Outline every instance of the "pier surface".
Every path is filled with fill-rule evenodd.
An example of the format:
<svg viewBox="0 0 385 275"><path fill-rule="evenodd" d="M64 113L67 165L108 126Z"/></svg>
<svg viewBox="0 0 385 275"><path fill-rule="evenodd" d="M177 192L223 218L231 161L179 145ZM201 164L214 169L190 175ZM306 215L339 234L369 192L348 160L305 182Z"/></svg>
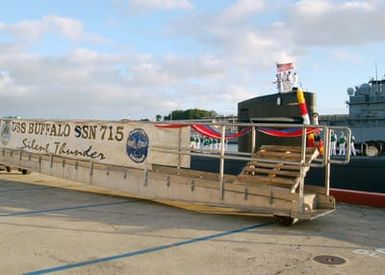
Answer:
<svg viewBox="0 0 385 275"><path fill-rule="evenodd" d="M290 227L281 226L272 218L248 216L209 214L207 209L199 208L200 212L190 211L132 197L122 197L111 191L38 174L24 175L0 172L0 274L45 274L58 272L62 274L382 274L385 269L385 209L339 204L335 213L312 221L301 222Z"/></svg>

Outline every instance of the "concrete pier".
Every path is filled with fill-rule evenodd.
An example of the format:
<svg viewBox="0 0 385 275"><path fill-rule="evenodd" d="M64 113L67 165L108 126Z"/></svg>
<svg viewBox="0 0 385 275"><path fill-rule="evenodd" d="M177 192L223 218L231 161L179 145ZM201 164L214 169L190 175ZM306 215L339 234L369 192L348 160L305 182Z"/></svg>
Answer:
<svg viewBox="0 0 385 275"><path fill-rule="evenodd" d="M28 175L0 172L0 274L42 274L46 273L71 274L382 274L385 269L385 209L339 204L335 213L312 221L301 222L290 227L281 226L274 219L252 216L209 214L210 210L203 207L190 211L140 199L109 190L34 173ZM323 263L317 261L317 256L325 256Z"/></svg>

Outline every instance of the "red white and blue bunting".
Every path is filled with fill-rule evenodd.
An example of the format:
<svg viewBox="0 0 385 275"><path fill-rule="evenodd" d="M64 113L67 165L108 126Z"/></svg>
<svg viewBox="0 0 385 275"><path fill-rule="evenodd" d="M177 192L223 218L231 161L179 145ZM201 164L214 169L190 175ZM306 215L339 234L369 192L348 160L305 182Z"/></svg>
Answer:
<svg viewBox="0 0 385 275"><path fill-rule="evenodd" d="M296 128L286 128L282 129L272 128L257 128L256 130L264 134L277 137L301 137L303 132L302 128L294 127ZM200 124L192 124L191 127L196 131L204 136L217 139L221 139L221 133L214 128L208 125ZM247 134L251 131L251 127L245 127L238 132L230 134L225 136L225 140L229 140L241 137ZM156 124L156 127L163 128L178 128L185 127L189 126L189 124ZM318 128L309 128L306 130L306 134L315 133L319 132L321 130Z"/></svg>

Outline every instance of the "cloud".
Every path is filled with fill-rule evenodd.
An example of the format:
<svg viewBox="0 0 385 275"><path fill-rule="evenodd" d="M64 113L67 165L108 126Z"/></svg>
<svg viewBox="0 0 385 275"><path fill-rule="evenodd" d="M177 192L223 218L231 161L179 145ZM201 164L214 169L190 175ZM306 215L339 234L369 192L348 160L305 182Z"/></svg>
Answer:
<svg viewBox="0 0 385 275"><path fill-rule="evenodd" d="M105 39L99 36L85 32L84 27L82 22L71 18L64 17L53 15L42 16L41 20L23 20L19 22L11 24L7 24L3 22L0 22L0 33L2 32L19 40L30 42L35 42L40 40L46 33L53 33L72 41L86 41L96 43L101 43L106 41Z"/></svg>
<svg viewBox="0 0 385 275"><path fill-rule="evenodd" d="M286 59L294 60L294 58L290 50L293 46L293 41L282 37L282 30L275 31L267 30L249 23L248 16L256 16L265 9L263 2L255 1L240 1L215 14L210 13L206 14L193 14L178 21L172 23L167 32L169 36L185 37L193 40L200 48L204 48L205 52L209 52L213 59L219 60L223 67L232 70L235 68L248 71L263 70L269 69L277 60Z"/></svg>
<svg viewBox="0 0 385 275"><path fill-rule="evenodd" d="M233 22L242 21L246 20L249 16L252 16L265 10L266 6L265 1L261 0L238 0L232 5L231 5L224 10L220 15L222 21L225 22Z"/></svg>
<svg viewBox="0 0 385 275"><path fill-rule="evenodd" d="M230 85L224 92L221 96L222 96L225 101L234 102L239 102L250 98L257 95L255 91L243 86L239 85Z"/></svg>
<svg viewBox="0 0 385 275"><path fill-rule="evenodd" d="M4 68L0 78L0 108L2 115L18 115L24 117L59 118L63 119L88 118L95 119L152 118L159 113L164 115L175 109L197 107L222 111L235 104L233 100L244 99L252 94L249 90L240 86L230 85L229 75L226 67L222 69L222 63L214 57L209 55L204 55L197 58L188 58L176 55L159 58L132 52L124 54L103 54L83 48L76 49L63 56L41 57L37 55L24 53L22 49L12 48L0 55L0 68Z"/></svg>
<svg viewBox="0 0 385 275"><path fill-rule="evenodd" d="M208 54L203 54L197 57L190 57L174 55L167 55L162 61L163 66L164 70L175 76L175 78L184 79L192 79L196 78L209 79L218 77L222 76L226 73L227 69L227 65L217 58L216 56Z"/></svg>
<svg viewBox="0 0 385 275"><path fill-rule="evenodd" d="M0 33L5 33L14 39L5 43L0 43L0 83L0 109L2 115L19 115L27 117L60 118L88 118L109 119L154 117L158 113L164 115L175 109L186 108L203 108L225 113L238 102L257 95L253 90L270 92L275 91L272 82L275 61L295 61L304 56L315 47L329 49L326 54L341 62L360 62L360 58L348 46L385 41L384 18L380 11L384 10L383 2L369 1L297 1L290 8L287 0L279 6L282 1L272 1L273 7L262 1L238 0L219 10L199 12L187 1L130 1L125 3L141 12L182 9L188 11L183 18L168 20L169 25L159 27L165 31L154 38L149 35L144 51L137 45L114 44L116 51L100 52L72 42L71 48L56 56L44 56L30 53L24 43L40 41L47 34L55 34L73 42L87 42L99 43L106 40L88 32L83 22L75 19L48 14L39 20L25 20L11 24L0 22ZM160 55L158 51L151 52L149 45L160 39L170 39L165 44L172 44L173 48L162 49ZM278 6L280 16L269 16ZM322 62L313 60L308 63L322 66ZM135 42L135 36L130 41Z"/></svg>
<svg viewBox="0 0 385 275"><path fill-rule="evenodd" d="M13 78L6 72L1 72L0 75L0 96L1 98L8 97L14 97L20 99L25 95L28 90L24 87L17 85L15 85L15 82Z"/></svg>
<svg viewBox="0 0 385 275"><path fill-rule="evenodd" d="M358 56L351 53L351 51L339 49L340 50L336 50L332 51L332 57L337 60L339 61L348 62L358 63L362 62L362 59Z"/></svg>
<svg viewBox="0 0 385 275"><path fill-rule="evenodd" d="M180 10L187 10L192 9L192 5L189 1L185 0L129 0L127 3L128 9L130 13L145 13L155 11ZM118 1L118 4L124 4L125 1Z"/></svg>
<svg viewBox="0 0 385 275"><path fill-rule="evenodd" d="M7 81L6 86L0 86L0 97L7 91L6 99L0 98L0 108L4 113L33 117L76 118L115 118L128 113L131 117L154 116L156 112L166 114L176 108L190 108L199 107L220 111L234 105L239 100L243 100L252 95L250 83L254 82L253 75L256 70L269 68L274 64L276 56L288 55L279 49L271 38L263 36L259 31L244 27L240 19L243 15L247 16L261 11L263 4L257 5L251 1L239 1L234 4L234 11L230 8L212 18L205 16L205 21L195 22L193 30L202 34L197 34L197 45L203 45L207 50L194 56L173 53L158 57L144 52L128 52L112 54L105 54L85 48L75 48L62 56L40 56L26 53L23 47L18 47L16 43L0 56L0 67L7 70L12 81ZM24 21L3 27L9 30L16 27L19 40L39 40L46 32L53 32L74 41L86 38L85 26L79 21L55 16L46 16L38 21ZM230 17L238 27L233 30L219 23L226 16ZM17 95L22 95L22 102ZM251 4L250 11L246 6Z"/></svg>
<svg viewBox="0 0 385 275"><path fill-rule="evenodd" d="M385 18L382 13L385 7L384 3L379 1L348 1L348 2L316 0L311 1L303 0L297 2L292 9L289 10L286 24L281 26L281 32L289 32L292 38L300 42L304 46L329 46L352 45L361 45L385 40L385 29L380 27L385 24Z"/></svg>
<svg viewBox="0 0 385 275"><path fill-rule="evenodd" d="M194 13L178 22L174 22L169 30L169 34L195 38L199 44L217 47L216 52L224 50L225 56L239 56L235 59L241 60L249 56L251 61L256 57L263 56L265 60L272 60L268 56L275 58L284 55L293 57L295 53L303 53L305 48L314 47L326 47L356 45L363 45L371 43L385 41L385 28L380 27L385 25L385 18L382 12L385 8L385 3L381 1L359 1L303 0L295 2L293 6L289 8L289 3L280 7L282 17L263 18L264 12L272 11L270 6L261 1L240 0L216 13L198 14ZM255 17L265 21L262 25L253 24ZM277 9L278 4L273 1L271 5Z"/></svg>
<svg viewBox="0 0 385 275"><path fill-rule="evenodd" d="M181 88L175 88L191 75L178 78L173 70L168 71L163 64L168 62L155 59L147 55L133 53L119 54L103 54L83 48L76 49L63 56L40 57L34 54L27 54L21 49L10 47L8 51L4 51L0 57L0 68L2 72L0 78L0 108L2 115L18 115L23 117L62 118L87 118L110 119L154 117L156 113L166 114L178 106L175 99L181 96ZM123 66L124 72L120 71Z"/></svg>

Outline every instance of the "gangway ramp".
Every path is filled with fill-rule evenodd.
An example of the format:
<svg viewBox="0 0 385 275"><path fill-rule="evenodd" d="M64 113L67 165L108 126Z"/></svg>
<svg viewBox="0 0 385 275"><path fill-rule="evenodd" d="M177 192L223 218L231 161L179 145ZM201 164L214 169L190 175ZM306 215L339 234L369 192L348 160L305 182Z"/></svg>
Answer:
<svg viewBox="0 0 385 275"><path fill-rule="evenodd" d="M302 137L302 146L292 147L265 145L249 153L236 156L225 152L225 134L227 125L219 124L221 135L219 150L194 151L190 146L191 125L187 123L170 128L162 128L153 123L139 122L75 121L0 120L2 137L0 147L0 164L6 167L17 168L21 171L30 171L106 188L149 200L178 202L185 204L234 209L241 213L276 216L290 222L296 219L313 219L331 212L335 211L335 199L328 194L328 181L324 187L304 186L304 178L313 161L318 155L317 149L306 147L306 133ZM190 156L200 156L219 159L219 174L190 169ZM249 161L240 176L224 174L224 162L228 159L237 159ZM238 123L230 127L246 127L250 130L251 142L255 145L255 131L259 125L250 123L246 124ZM328 168L328 159L324 157L323 167ZM309 126L295 125L302 128L304 134ZM84 129L93 129L88 136ZM276 124L271 127L288 127ZM327 126L322 126L327 134Z"/></svg>

